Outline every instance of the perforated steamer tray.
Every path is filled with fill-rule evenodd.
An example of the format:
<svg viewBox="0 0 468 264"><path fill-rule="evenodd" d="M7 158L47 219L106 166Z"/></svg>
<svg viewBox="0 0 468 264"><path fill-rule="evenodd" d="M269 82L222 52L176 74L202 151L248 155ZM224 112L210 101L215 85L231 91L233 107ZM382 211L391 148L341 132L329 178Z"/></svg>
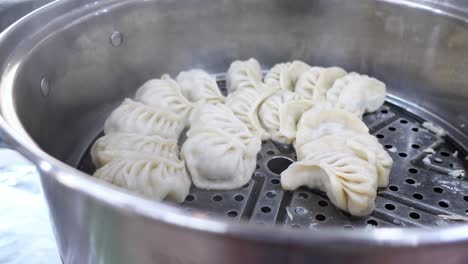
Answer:
<svg viewBox="0 0 468 264"><path fill-rule="evenodd" d="M269 141L263 144L261 152L257 155L257 166L251 181L240 189L219 191L197 189L193 184L184 204L177 205L191 212L208 217L223 216L239 221L243 220L258 224L282 224L295 228L319 228L325 226L341 227L347 229L363 227L411 227L434 228L464 222L444 219L441 215L468 217L468 178L450 176L450 172L459 169L466 170L468 166L467 153L455 144L449 135L441 137L423 128L421 124L425 121L387 101L378 111L364 116L363 120L369 128L371 133L376 136L392 157L395 163L390 175L390 185L385 189L379 190L375 202L377 207L372 214L366 217L354 217L334 207L322 192L305 188L301 188L293 192L283 191L280 182L280 173L297 158L292 146L284 145ZM88 149L79 165L79 169L90 174L95 172ZM223 93L226 94L226 81L218 79L218 85ZM428 152L433 149L435 153Z"/></svg>

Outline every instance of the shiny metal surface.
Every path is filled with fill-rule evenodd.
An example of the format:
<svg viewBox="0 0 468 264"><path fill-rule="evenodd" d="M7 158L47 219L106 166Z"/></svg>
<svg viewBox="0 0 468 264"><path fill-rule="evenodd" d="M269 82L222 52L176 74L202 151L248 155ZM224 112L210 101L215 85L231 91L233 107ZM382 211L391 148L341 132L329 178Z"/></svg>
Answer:
<svg viewBox="0 0 468 264"><path fill-rule="evenodd" d="M168 72L172 74L191 67L201 67L213 73L225 71L233 59L255 57L267 68L277 62L299 58L311 64L335 65L375 76L387 83L393 102L423 118L443 125L461 149L467 149L468 72L468 14L465 8L428 1L299 1L187 1L62 0L45 7L19 21L0 36L0 56L2 77L0 85L1 132L9 143L37 165L47 197L61 254L65 263L240 263L307 263L312 261L335 263L394 263L410 261L416 263L467 263L468 225L462 225L427 231L420 229L385 229L345 231L341 229L294 230L277 227L259 226L191 215L173 206L140 198L98 181L74 168L91 140L101 129L105 117L123 97L131 95L138 86L147 79ZM121 32L122 44L113 47L109 38L115 30ZM45 75L49 81L49 93L47 97L42 96L40 82Z"/></svg>

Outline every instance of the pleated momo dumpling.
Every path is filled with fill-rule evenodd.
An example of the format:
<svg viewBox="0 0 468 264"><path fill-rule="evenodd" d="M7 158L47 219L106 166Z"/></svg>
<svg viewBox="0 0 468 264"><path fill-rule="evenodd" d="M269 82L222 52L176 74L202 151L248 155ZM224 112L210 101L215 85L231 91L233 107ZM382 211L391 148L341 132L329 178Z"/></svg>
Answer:
<svg viewBox="0 0 468 264"><path fill-rule="evenodd" d="M176 202L183 202L188 194L191 183L183 161L177 160L173 160L162 158L153 158L151 159L142 159L138 160L126 159L119 159L113 160L97 170L94 174L95 177L105 181L157 200L167 199Z"/></svg>
<svg viewBox="0 0 468 264"><path fill-rule="evenodd" d="M343 77L336 80L331 88L327 92L326 99L334 106L345 110L361 118L364 113L374 112L381 106L382 106L385 100L386 91L386 87L384 83L374 78L372 78L366 75L360 75L354 72L348 74Z"/></svg>
<svg viewBox="0 0 468 264"><path fill-rule="evenodd" d="M332 86L335 80L346 75L346 71L338 67L323 68L321 67L312 67L303 73L300 77L295 86L295 92L300 95L306 98L311 99L317 102L322 101L326 99L326 93L328 89Z"/></svg>
<svg viewBox="0 0 468 264"><path fill-rule="evenodd" d="M228 108L221 104L208 104L201 106L194 111L192 120L193 124L187 133L187 139L184 143L181 150L181 155L185 161L193 182L196 187L204 189L218 189L218 190L239 188L250 180L255 169L256 165L256 157L261 148L261 140L257 137L250 133L248 129ZM208 121L203 123L202 120Z"/></svg>
<svg viewBox="0 0 468 264"><path fill-rule="evenodd" d="M219 190L239 188L248 182L251 178L256 166L256 156L257 152L248 152L246 147L239 138L233 137L228 133L224 132L220 129L211 128L197 129L190 129L187 133L188 138L183 145L181 153L184 160L185 160L193 182L196 187L203 189L214 189ZM260 151L260 143L258 149Z"/></svg>
<svg viewBox="0 0 468 264"><path fill-rule="evenodd" d="M255 150L258 144L257 143L257 138L252 137L252 134L243 122L238 119L233 113L230 109L223 104L207 104L203 105L197 106L193 112L192 117L190 120L190 127L194 129L198 128L213 127L219 128L228 133L244 141L245 146L253 146Z"/></svg>
<svg viewBox="0 0 468 264"><path fill-rule="evenodd" d="M240 119L249 129L253 134L259 137L263 140L268 140L270 137L269 133L262 127L258 118L258 110L263 101L275 91L273 90L264 90L244 88L229 94L226 99L226 106L232 110L236 117Z"/></svg>
<svg viewBox="0 0 468 264"><path fill-rule="evenodd" d="M256 89L262 82L262 74L260 65L258 61L252 58L248 60L242 61L238 60L234 61L230 66L227 72L226 77L227 89L228 93L232 93L241 88L251 88Z"/></svg>
<svg viewBox="0 0 468 264"><path fill-rule="evenodd" d="M301 153L301 147L305 144L320 138L324 136L334 134L342 131L349 130L368 134L369 130L365 124L357 117L343 110L334 108L324 109L320 107L314 107L302 115L297 125L297 130L296 139L294 143L294 147L296 150L298 156L306 156Z"/></svg>
<svg viewBox="0 0 468 264"><path fill-rule="evenodd" d="M313 159L321 153L329 151L333 151L353 154L359 158L366 161L375 166L378 180L378 187L384 187L388 185L390 171L393 165L393 161L391 157L375 137L367 133L361 133L353 131L343 131L330 135L324 136L311 142L304 144L301 148L301 152L298 153L298 160L302 160Z"/></svg>
<svg viewBox="0 0 468 264"><path fill-rule="evenodd" d="M281 63L274 65L266 75L264 79L265 83L273 88L280 89L284 89L294 91L295 86L301 75L306 71L312 67L307 64L298 60L292 61L294 62Z"/></svg>
<svg viewBox="0 0 468 264"><path fill-rule="evenodd" d="M176 80L179 84L181 88L182 93L189 101L193 102L220 103L224 103L225 97L221 93L216 82L215 78L204 71L199 69L193 69L191 70L182 72L177 75Z"/></svg>
<svg viewBox="0 0 468 264"><path fill-rule="evenodd" d="M177 83L167 75L163 75L160 79L152 79L143 84L137 91L135 97L135 101L141 102L152 107L178 115L185 121L193 107L192 103L186 99L182 93L181 89Z"/></svg>
<svg viewBox="0 0 468 264"><path fill-rule="evenodd" d="M104 127L105 134L118 133L133 133L145 135L158 135L170 139L178 139L185 126L185 118L171 112L158 109L130 99L125 99L122 104L115 109L106 120Z"/></svg>
<svg viewBox="0 0 468 264"><path fill-rule="evenodd" d="M297 128L296 141L295 139L294 145L297 155L301 157L306 156L302 152L302 146L307 143L318 139L324 136L334 134L346 130L350 130L364 133L368 133L368 129L364 123L357 117L343 110L339 109L323 107L319 107L315 107L309 110L302 115L298 123Z"/></svg>
<svg viewBox="0 0 468 264"><path fill-rule="evenodd" d="M285 62L287 63L280 63L273 66L266 74L264 80L265 83L270 86L279 89L287 89L287 88L290 83L286 82L286 78L281 78L282 73L284 75L291 64L290 62Z"/></svg>
<svg viewBox="0 0 468 264"><path fill-rule="evenodd" d="M117 133L112 133L99 138L93 145L90 152L93 162L97 168L99 168L116 159L130 159L134 160L141 159L146 159L152 157L172 159L178 159L179 152L177 142L177 140L163 138L157 135L149 136L137 134Z"/></svg>
<svg viewBox="0 0 468 264"><path fill-rule="evenodd" d="M312 107L312 102L309 100L305 100L300 96L288 90L279 90L266 99L261 105L258 112L258 116L261 124L271 136L274 141L285 144L291 144L295 137L296 124L303 112Z"/></svg>
<svg viewBox="0 0 468 264"><path fill-rule="evenodd" d="M346 211L355 216L364 216L369 214L374 210L375 206L374 202L377 191L377 180L375 167L351 153L343 153L339 152L324 152L311 159L296 162L289 166L286 170L281 173L281 184L284 190L294 190L301 186L306 186L310 188L315 188L324 191L327 195L332 203L339 208Z"/></svg>

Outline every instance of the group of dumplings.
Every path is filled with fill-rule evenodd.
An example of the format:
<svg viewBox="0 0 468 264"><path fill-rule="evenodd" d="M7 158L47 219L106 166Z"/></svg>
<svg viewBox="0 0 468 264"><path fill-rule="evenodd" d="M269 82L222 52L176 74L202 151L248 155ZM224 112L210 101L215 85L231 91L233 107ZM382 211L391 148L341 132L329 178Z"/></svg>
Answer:
<svg viewBox="0 0 468 264"><path fill-rule="evenodd" d="M127 99L111 113L104 125L105 135L96 141L91 150L92 159L97 168L94 176L111 183L159 200L166 199L181 203L188 194L192 181L197 188L222 190L239 188L250 180L256 167L256 157L261 148L262 141L271 140L285 144L293 144L299 159L281 174L282 187L286 190L294 190L301 186L306 186L324 191L337 207L354 215L363 216L372 212L378 187L386 187L393 162L391 158L361 120L363 114L377 110L385 101L386 85L375 79L336 67L312 67L300 61L277 64L263 77L260 65L255 59L232 62L226 74L228 96L224 97L219 90L215 78L204 71L197 69L181 72L174 81L169 75L148 81L137 90L134 100ZM189 128L179 153L178 141L184 128Z"/></svg>

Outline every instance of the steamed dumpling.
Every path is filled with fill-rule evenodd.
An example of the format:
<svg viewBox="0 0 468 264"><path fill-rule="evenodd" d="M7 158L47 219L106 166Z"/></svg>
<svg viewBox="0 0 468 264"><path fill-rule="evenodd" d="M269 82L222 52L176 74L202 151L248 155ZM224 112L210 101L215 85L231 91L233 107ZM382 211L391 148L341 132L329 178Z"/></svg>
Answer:
<svg viewBox="0 0 468 264"><path fill-rule="evenodd" d="M116 159L130 159L135 160L142 159L146 159L150 157L160 157L170 159L178 159L179 150L178 149L177 140L169 139L165 139L159 136L154 135L152 136L147 136L138 134L116 133L103 136L96 140L91 149L90 153L94 164L99 168Z"/></svg>
<svg viewBox="0 0 468 264"><path fill-rule="evenodd" d="M150 80L143 84L137 91L135 97L135 101L141 102L145 104L161 110L170 112L181 117L185 121L193 107L193 104L184 97L178 84L167 75L163 75L161 79L156 79Z"/></svg>
<svg viewBox="0 0 468 264"><path fill-rule="evenodd" d="M248 60L242 61L238 60L234 61L230 66L228 70L226 75L227 89L228 93L232 93L241 88L249 88L256 89L262 82L262 74L260 65L258 61L252 58Z"/></svg>
<svg viewBox="0 0 468 264"><path fill-rule="evenodd" d="M105 134L118 133L132 133L144 135L156 135L170 139L178 139L185 126L185 118L172 112L167 111L148 106L142 103L134 101L130 99L125 99L122 104L115 109L106 120L104 127Z"/></svg>
<svg viewBox="0 0 468 264"><path fill-rule="evenodd" d="M204 189L218 189L218 190L239 188L250 180L255 169L256 165L256 157L261 148L261 140L249 132L248 128L233 114L231 110L222 104L208 105L201 106L195 110L192 119L192 125L187 134L187 139L184 143L181 150L181 155L185 161L195 186Z"/></svg>
<svg viewBox="0 0 468 264"><path fill-rule="evenodd" d="M273 90L262 90L254 89L244 88L229 94L226 99L226 106L232 110L236 117L240 119L249 129L253 134L259 137L263 140L268 140L270 137L269 133L262 127L258 118L258 110L263 101L270 95L272 94Z"/></svg>
<svg viewBox="0 0 468 264"><path fill-rule="evenodd" d="M279 128L279 132L285 137L289 139L288 144L295 140L297 132L297 125L303 113L310 109L315 105L312 101L305 99L301 99L299 100L295 100L287 102L282 105L279 110L279 114L280 118L279 119L280 123Z"/></svg>
<svg viewBox="0 0 468 264"><path fill-rule="evenodd" d="M273 66L266 74L264 80L265 83L271 87L278 89L288 89L283 87L289 87L287 86L291 84L288 82L286 82L286 78L280 78L283 73L283 77L285 73L289 67L291 63L287 62L288 63L280 63Z"/></svg>
<svg viewBox="0 0 468 264"><path fill-rule="evenodd" d="M190 120L190 127L193 129L209 127L214 127L218 128L243 141L246 146L250 146L251 144L257 140L252 140L252 134L243 122L236 117L233 113L226 105L222 104L207 104L196 107ZM256 148L257 143L253 144L254 148Z"/></svg>
<svg viewBox="0 0 468 264"><path fill-rule="evenodd" d="M117 159L113 160L97 170L93 175L102 180L127 189L156 200L161 200L165 199L176 202L183 202L188 194L191 183L183 162L179 160L171 160L163 158L153 158L149 159L142 159L138 160L128 159Z"/></svg>
<svg viewBox="0 0 468 264"><path fill-rule="evenodd" d="M291 80L290 81L290 86L293 90L295 86L301 75L309 69L311 68L311 66L304 62L299 60L294 60L290 65L286 73L287 75L287 79Z"/></svg>
<svg viewBox="0 0 468 264"><path fill-rule="evenodd" d="M273 88L280 89L284 89L294 91L294 88L301 75L306 71L312 67L307 64L298 60L292 62L276 64L276 65L272 67L265 77L265 83Z"/></svg>
<svg viewBox="0 0 468 264"><path fill-rule="evenodd" d="M355 154L331 151L321 153L313 158L294 163L281 173L281 184L284 190L294 190L302 186L306 186L310 188L318 189L325 192L333 204L339 208L356 216L364 216L369 214L374 210L375 206L374 201L376 196L377 186L376 168L366 161L359 158Z"/></svg>
<svg viewBox="0 0 468 264"><path fill-rule="evenodd" d="M358 156L362 159L367 161L371 164L375 165L377 170L378 180L378 187L386 187L389 182L389 177L391 169L394 163L390 155L384 150L383 146L379 143L377 138L369 134L362 133L352 138L347 144L354 152Z"/></svg>
<svg viewBox="0 0 468 264"><path fill-rule="evenodd" d="M393 165L393 161L390 155L386 152L384 148L375 137L367 133L361 133L353 131L343 131L330 135L324 136L316 140L304 144L301 148L301 152L297 153L298 160L313 159L322 152L333 151L345 153L350 153L355 155L361 159L368 162L376 167L378 182L378 187L384 187L388 185L390 171Z"/></svg>
<svg viewBox="0 0 468 264"><path fill-rule="evenodd" d="M240 139L225 132L220 129L211 128L204 128L190 129L187 133L188 138L184 143L182 147L181 154L186 163L194 184L196 187L204 189L216 189L218 190L239 188L248 182L251 178L256 166L256 154L260 151L261 145L260 140L256 138L256 148L254 152L252 147L244 145Z"/></svg>
<svg viewBox="0 0 468 264"><path fill-rule="evenodd" d="M274 141L285 144L291 144L295 137L295 130L297 122L303 112L312 107L312 101L302 99L302 97L288 90L278 90L277 92L267 98L261 105L258 112L258 116L261 124L271 136Z"/></svg>
<svg viewBox="0 0 468 264"><path fill-rule="evenodd" d="M366 75L360 75L354 72L348 74L343 77L336 80L331 88L327 92L326 98L331 104L338 108L343 109L361 118L363 114L376 111L385 102L386 87L384 83L374 78L372 78Z"/></svg>
<svg viewBox="0 0 468 264"><path fill-rule="evenodd" d="M318 139L324 136L347 130L351 130L357 132L368 133L368 129L364 123L357 117L343 110L318 106L309 110L302 115L297 126L297 130L296 139L294 143L294 146L298 156L306 156L299 152L302 151L301 147L307 143Z"/></svg>
<svg viewBox="0 0 468 264"><path fill-rule="evenodd" d="M294 100L300 99L301 97L292 92L287 90L279 90L267 98L266 98L259 108L258 112L258 116L261 124L271 136L273 140L282 143L287 143L288 139L283 137L279 132L280 126L280 107L285 103Z"/></svg>
<svg viewBox="0 0 468 264"><path fill-rule="evenodd" d="M186 71L179 73L176 79L179 84L181 88L182 93L189 101L194 102L219 103L224 103L225 97L221 93L217 85L215 78L204 71L199 69L191 69L193 70Z"/></svg>
<svg viewBox="0 0 468 264"><path fill-rule="evenodd" d="M311 99L315 101L322 101L326 99L326 92L332 85L335 80L346 75L346 71L338 67L323 68L321 67L312 67L303 73L300 77L295 86L295 92L300 95L306 98Z"/></svg>

